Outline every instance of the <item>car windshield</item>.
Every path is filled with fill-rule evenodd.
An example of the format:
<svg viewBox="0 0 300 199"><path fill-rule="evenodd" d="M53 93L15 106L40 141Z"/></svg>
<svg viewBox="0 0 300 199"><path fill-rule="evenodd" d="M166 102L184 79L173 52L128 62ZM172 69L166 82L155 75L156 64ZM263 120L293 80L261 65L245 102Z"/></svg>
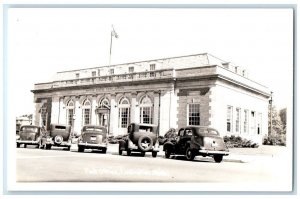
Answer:
<svg viewBox="0 0 300 199"><path fill-rule="evenodd" d="M31 132L36 133L38 132L38 128L36 127L24 126L26 127L22 127L21 131Z"/></svg>

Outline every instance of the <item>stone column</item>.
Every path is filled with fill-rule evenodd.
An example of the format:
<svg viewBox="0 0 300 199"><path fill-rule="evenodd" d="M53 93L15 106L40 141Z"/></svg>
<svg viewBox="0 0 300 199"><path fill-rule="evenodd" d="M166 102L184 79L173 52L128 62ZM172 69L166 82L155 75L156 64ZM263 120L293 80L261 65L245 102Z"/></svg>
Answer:
<svg viewBox="0 0 300 199"><path fill-rule="evenodd" d="M137 99L136 101L137 94L138 93L134 92L132 93L131 94L131 114L130 121L131 123L135 122L139 122L139 112L138 108L139 108L137 105Z"/></svg>
<svg viewBox="0 0 300 199"><path fill-rule="evenodd" d="M91 113L91 124L96 125L97 123L96 111L95 113L96 110L97 103L96 100L96 96L94 95L92 96Z"/></svg>
<svg viewBox="0 0 300 199"><path fill-rule="evenodd" d="M110 103L111 105L110 114L109 129L109 133L114 135L118 135L118 111L116 101L116 95L115 93L111 93L111 99Z"/></svg>
<svg viewBox="0 0 300 199"><path fill-rule="evenodd" d="M75 113L74 128L74 132L78 132L77 133L81 132L82 120L82 111L81 106L79 100L80 99L79 96L76 96L75 103Z"/></svg>
<svg viewBox="0 0 300 199"><path fill-rule="evenodd" d="M159 111L159 101L160 91L156 91L158 92L154 92L154 98L153 105L154 103L153 110L153 123L156 125L160 124L159 123L159 119L160 115L158 114L162 114Z"/></svg>
<svg viewBox="0 0 300 199"><path fill-rule="evenodd" d="M60 98L59 104L60 104L59 120L59 123L62 124L67 124L66 111L66 105L64 103L64 97Z"/></svg>
<svg viewBox="0 0 300 199"><path fill-rule="evenodd" d="M59 123L59 99L61 99L57 96L53 96L52 99L51 115L51 123Z"/></svg>

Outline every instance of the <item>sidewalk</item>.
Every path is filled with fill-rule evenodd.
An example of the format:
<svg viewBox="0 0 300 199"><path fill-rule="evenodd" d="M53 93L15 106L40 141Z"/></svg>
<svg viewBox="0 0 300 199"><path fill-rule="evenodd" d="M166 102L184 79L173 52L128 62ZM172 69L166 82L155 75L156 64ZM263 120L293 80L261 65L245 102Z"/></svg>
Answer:
<svg viewBox="0 0 300 199"><path fill-rule="evenodd" d="M223 162L234 162L241 163L252 162L260 160L264 160L266 161L271 158L274 158L279 157L286 154L287 152L287 148L283 146L274 146L262 145L257 148L230 148L229 150L230 154L228 156L224 156ZM107 153L115 155L119 154L118 153L118 144L109 144L108 148ZM164 157L164 155L163 146L160 146L160 150L158 154L158 157ZM211 157L200 157L202 161L203 160L208 159L206 160L211 161Z"/></svg>

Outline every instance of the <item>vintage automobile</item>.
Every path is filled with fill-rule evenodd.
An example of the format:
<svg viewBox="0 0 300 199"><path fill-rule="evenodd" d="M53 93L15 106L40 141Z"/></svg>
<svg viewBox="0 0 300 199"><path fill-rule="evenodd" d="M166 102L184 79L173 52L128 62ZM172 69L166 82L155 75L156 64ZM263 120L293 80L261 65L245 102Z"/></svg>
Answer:
<svg viewBox="0 0 300 199"><path fill-rule="evenodd" d="M140 152L143 157L147 151L152 153L152 157L156 157L159 150L158 136L157 127L156 125L144 124L132 123L128 126L127 131L127 135L121 140L119 140L119 155L122 155L123 151L126 151L128 156L130 156L132 151L133 152Z"/></svg>
<svg viewBox="0 0 300 199"><path fill-rule="evenodd" d="M108 137L108 133L106 127L97 125L84 125L82 129L81 134L78 139L78 152L84 152L84 149L97 149L102 151L102 153L106 153L107 149L108 141L107 142Z"/></svg>
<svg viewBox="0 0 300 199"><path fill-rule="evenodd" d="M43 132L41 127L33 125L24 125L20 127L19 131L16 136L16 145L18 149L22 143L24 147L25 148L29 145L35 145L39 146L39 144L44 132Z"/></svg>
<svg viewBox="0 0 300 199"><path fill-rule="evenodd" d="M229 155L229 151L226 147L224 142L222 138L217 130L209 127L203 126L187 126L187 127L179 129L177 138L172 140L167 141L163 146L163 150L165 151L165 157L168 158L173 154L176 155L185 155L188 160L193 160L195 157L200 155L204 157L208 156L212 156L214 158L215 162L219 163L223 161L223 156Z"/></svg>
<svg viewBox="0 0 300 199"><path fill-rule="evenodd" d="M69 151L70 150L71 142L71 127L70 125L56 124L50 124L50 130L46 135L42 137L40 144L40 148L45 149L51 149L52 146L62 147L66 147Z"/></svg>

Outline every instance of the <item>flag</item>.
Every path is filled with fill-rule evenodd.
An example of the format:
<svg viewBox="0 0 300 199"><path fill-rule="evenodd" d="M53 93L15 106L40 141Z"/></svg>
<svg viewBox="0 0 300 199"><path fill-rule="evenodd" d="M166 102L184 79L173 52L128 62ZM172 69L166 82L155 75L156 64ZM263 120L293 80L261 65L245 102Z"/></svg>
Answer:
<svg viewBox="0 0 300 199"><path fill-rule="evenodd" d="M111 35L115 37L116 38L118 38L119 37L115 30L113 26L112 27Z"/></svg>

